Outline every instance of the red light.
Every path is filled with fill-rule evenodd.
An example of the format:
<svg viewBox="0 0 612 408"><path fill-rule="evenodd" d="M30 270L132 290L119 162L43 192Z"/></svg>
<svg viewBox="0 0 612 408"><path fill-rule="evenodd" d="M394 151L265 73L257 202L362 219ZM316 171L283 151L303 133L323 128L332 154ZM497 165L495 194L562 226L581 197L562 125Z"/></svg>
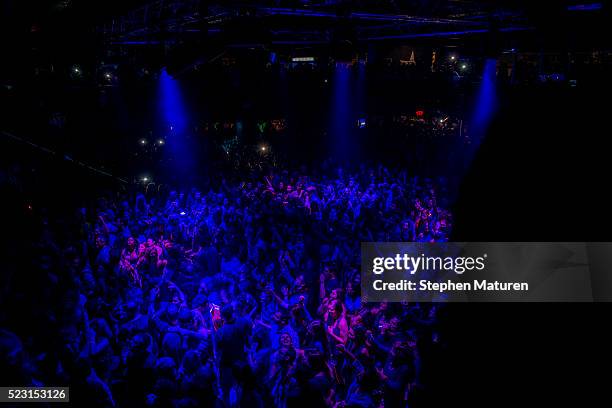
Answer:
<svg viewBox="0 0 612 408"><path fill-rule="evenodd" d="M424 111L422 110L417 110L416 112L416 116L419 117L423 117L424 115Z"/></svg>

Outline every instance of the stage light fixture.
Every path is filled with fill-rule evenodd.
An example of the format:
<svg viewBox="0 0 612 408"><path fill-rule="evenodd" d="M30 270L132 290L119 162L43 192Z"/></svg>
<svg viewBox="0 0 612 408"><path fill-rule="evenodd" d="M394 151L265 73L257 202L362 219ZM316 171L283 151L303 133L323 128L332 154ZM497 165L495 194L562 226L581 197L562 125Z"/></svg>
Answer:
<svg viewBox="0 0 612 408"><path fill-rule="evenodd" d="M146 139L141 139L140 142L141 145L146 145L147 143Z"/></svg>
<svg viewBox="0 0 612 408"><path fill-rule="evenodd" d="M311 56L307 57L294 57L292 58L292 62L314 62L315 60L315 58Z"/></svg>
<svg viewBox="0 0 612 408"><path fill-rule="evenodd" d="M163 139L159 139L158 141L158 145L160 145L160 146L165 144L165 141Z"/></svg>

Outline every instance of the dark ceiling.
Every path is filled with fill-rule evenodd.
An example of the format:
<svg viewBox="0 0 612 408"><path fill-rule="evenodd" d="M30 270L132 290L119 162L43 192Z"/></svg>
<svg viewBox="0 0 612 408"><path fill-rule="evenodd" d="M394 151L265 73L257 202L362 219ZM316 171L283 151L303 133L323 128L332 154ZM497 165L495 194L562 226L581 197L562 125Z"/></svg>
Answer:
<svg viewBox="0 0 612 408"><path fill-rule="evenodd" d="M609 5L591 0L541 1L397 0L269 0L249 1L157 0L42 0L36 1L2 0L2 9L5 49L16 54L10 60L38 59L43 61L106 58L137 53L163 52L181 56L188 63L207 60L228 47L261 48L284 51L307 47L333 47L351 51L372 46L419 45L438 47L459 47L476 55L507 47L528 51L586 51L610 49Z"/></svg>

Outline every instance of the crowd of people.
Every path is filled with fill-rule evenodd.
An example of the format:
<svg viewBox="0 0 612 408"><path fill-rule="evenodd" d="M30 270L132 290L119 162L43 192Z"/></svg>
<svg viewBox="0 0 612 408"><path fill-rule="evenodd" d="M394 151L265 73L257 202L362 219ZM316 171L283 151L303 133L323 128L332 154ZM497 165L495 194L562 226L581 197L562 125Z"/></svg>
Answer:
<svg viewBox="0 0 612 408"><path fill-rule="evenodd" d="M0 329L2 364L17 372L22 385L71 385L71 399L95 406L210 407L415 407L427 395L433 363L444 344L439 328L440 307L434 304L362 302L360 294L360 242L365 241L409 241L430 242L447 240L452 220L445 201L445 181L410 177L405 171L363 166L352 174L340 169L313 172L311 177L302 172L278 171L246 177L243 181L220 179L214 189L165 192L153 184L132 193L123 192L99 198L93 205L79 209L71 220L58 224L42 213L40 235L36 237L31 259L43 283L36 308L36 330Z"/></svg>

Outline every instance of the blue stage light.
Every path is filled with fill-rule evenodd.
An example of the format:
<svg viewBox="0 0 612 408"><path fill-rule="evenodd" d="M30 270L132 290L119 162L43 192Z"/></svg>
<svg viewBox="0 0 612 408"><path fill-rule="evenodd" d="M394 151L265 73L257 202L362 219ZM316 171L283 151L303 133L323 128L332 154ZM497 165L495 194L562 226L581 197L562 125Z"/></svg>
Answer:
<svg viewBox="0 0 612 408"><path fill-rule="evenodd" d="M484 138L497 109L498 104L496 84L496 65L497 61L494 59L486 59L484 66L482 78L471 121L471 135L476 145Z"/></svg>
<svg viewBox="0 0 612 408"><path fill-rule="evenodd" d="M585 4L571 5L567 6L567 10L570 11L595 11L600 10L604 7L602 3L588 3L590 4Z"/></svg>
<svg viewBox="0 0 612 408"><path fill-rule="evenodd" d="M176 180L182 180L186 182L196 174L197 156L196 140L192 137L192 132L189 122L188 100L179 80L172 76L163 68L159 76L158 89L158 129L157 133L165 136L161 145L158 140L154 142L159 146L164 145L163 154Z"/></svg>

